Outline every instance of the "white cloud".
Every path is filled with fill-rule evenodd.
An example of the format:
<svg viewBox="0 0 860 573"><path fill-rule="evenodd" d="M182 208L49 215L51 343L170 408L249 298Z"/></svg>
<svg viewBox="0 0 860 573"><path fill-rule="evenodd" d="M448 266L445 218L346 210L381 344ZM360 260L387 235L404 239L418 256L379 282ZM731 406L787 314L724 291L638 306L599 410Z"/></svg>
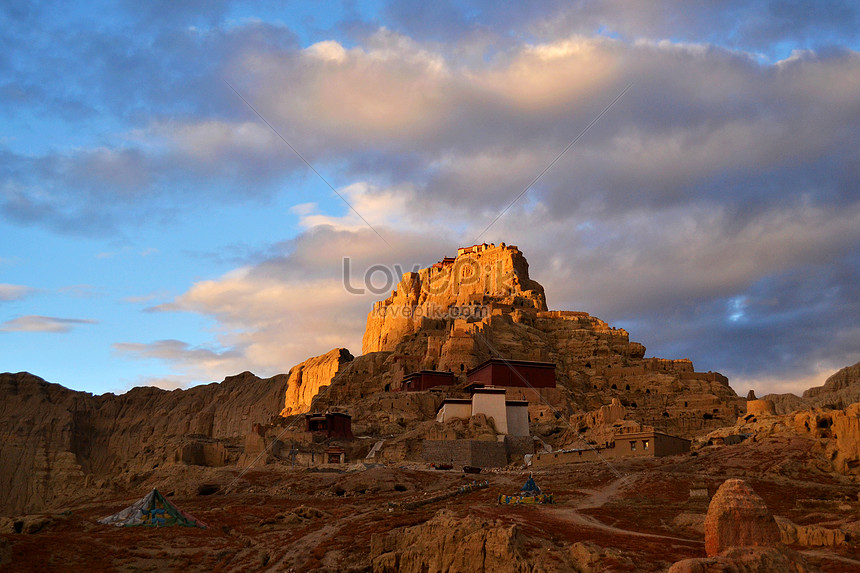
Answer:
<svg viewBox="0 0 860 573"><path fill-rule="evenodd" d="M97 324L98 321L86 319L64 318L36 315L27 315L8 320L0 324L0 331L7 332L36 332L67 333L77 326L92 324Z"/></svg>
<svg viewBox="0 0 860 573"><path fill-rule="evenodd" d="M5 302L23 299L37 291L34 288L22 285L17 285L4 283L0 283L0 302Z"/></svg>
<svg viewBox="0 0 860 573"><path fill-rule="evenodd" d="M844 321L858 300L852 285L860 237L860 196L857 192L860 139L860 57L854 52L801 53L768 67L752 55L699 41L667 41L653 15L636 9L612 20L631 35L613 39L591 34L596 16L583 5L545 19L530 16L530 29L541 31L530 44L512 37L497 45L476 36L446 45L420 41L383 28L351 47L330 39L307 47L250 40L225 54L218 69L312 164L330 167L345 198L394 248L387 248L355 213L340 205L302 203L293 208L303 232L286 244L272 248L278 255L197 284L158 310L194 312L216 319L211 346L194 347L180 341L121 343L117 351L170 363L183 376L211 380L247 368L263 375L281 372L307 357L341 345L357 352L367 310L378 296L355 297L344 292L340 273L344 254L353 258L356 270L376 263L429 264L471 241L629 83L634 86L482 239L519 244L531 262L533 277L546 285L550 306L589 311L608 320L643 321L664 317L667 343L680 344L685 335L703 348L722 347L729 362L750 363L752 345L727 351L716 334L738 333L723 326L730 300L745 300L744 315L732 321L762 337L790 320L779 284L798 285L805 309L822 308L819 319L809 312L792 328L819 336L829 320L847 341L854 340ZM154 210L161 200L138 191L157 180L191 191L229 187L231 198L280 191L285 178L307 167L218 80L222 100L208 90L186 95L195 113L160 117L129 136L139 151L96 148L51 164L44 173L84 186L96 212L112 204L97 183L124 190L128 202L138 198ZM793 337L778 374L742 371L747 378L790 384L806 379L809 370L797 366L812 355ZM45 214L58 186L33 187L23 194L12 184L13 206L25 221ZM815 273L825 277L830 298L816 296ZM56 209L78 209L71 199ZM582 30L574 15L592 22Z"/></svg>

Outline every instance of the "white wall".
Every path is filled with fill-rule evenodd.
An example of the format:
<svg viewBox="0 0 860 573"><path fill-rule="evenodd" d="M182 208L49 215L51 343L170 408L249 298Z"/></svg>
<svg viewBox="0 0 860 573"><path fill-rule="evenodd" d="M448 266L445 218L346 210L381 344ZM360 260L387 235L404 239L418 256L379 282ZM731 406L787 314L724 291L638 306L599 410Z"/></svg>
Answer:
<svg viewBox="0 0 860 573"><path fill-rule="evenodd" d="M488 391L485 389L478 389L473 392L472 401L471 415L483 414L494 419L495 426L497 431L502 434L508 434L508 428L507 411L504 392Z"/></svg>
<svg viewBox="0 0 860 573"><path fill-rule="evenodd" d="M452 419L457 418L468 419L472 414L472 405L468 403L449 403L445 402L437 414L436 421L443 423Z"/></svg>

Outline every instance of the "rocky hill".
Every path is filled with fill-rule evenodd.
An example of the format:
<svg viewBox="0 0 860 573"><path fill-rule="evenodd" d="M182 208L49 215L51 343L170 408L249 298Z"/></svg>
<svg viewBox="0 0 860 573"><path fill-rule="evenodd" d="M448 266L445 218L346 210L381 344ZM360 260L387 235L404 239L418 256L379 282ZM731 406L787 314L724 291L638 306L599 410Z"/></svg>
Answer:
<svg viewBox="0 0 860 573"><path fill-rule="evenodd" d="M310 402L306 397L317 393L351 355L344 350L335 350L295 366L290 374L261 379L248 372L229 377L222 382L199 386L186 390L167 391L152 387L140 387L118 396L110 393L98 396L70 390L27 373L0 374L0 433L3 437L3 446L0 450L0 514L38 510L85 487L106 487L131 483L160 465L176 462L199 462L214 466L237 462L243 451L242 442L255 423L269 423L285 406L293 412L306 411Z"/></svg>
<svg viewBox="0 0 860 573"><path fill-rule="evenodd" d="M770 394L763 397L774 403L775 413L782 414L813 408L843 408L855 402L860 402L860 363L858 363L841 369L829 377L822 386L811 388L805 391L801 397L791 394Z"/></svg>
<svg viewBox="0 0 860 573"><path fill-rule="evenodd" d="M133 485L166 465L223 466L281 460L277 455L259 458L260 453L289 440L300 449L314 445L295 431L308 410L336 410L352 414L353 433L366 439L344 444L350 457L363 456L378 441L377 461L419 460L422 439L443 436L494 438L489 419L443 426L434 421L436 410L445 396L466 397L467 372L490 357L555 363L557 388L509 390L509 396L529 400L530 433L554 448L575 445L575 440L601 441L609 424L640 423L690 438L733 424L746 410L746 400L738 397L723 376L715 372L696 372L690 360L647 357L644 345L630 341L628 333L582 311L548 311L543 287L529 276L528 262L516 246L484 244L466 248L426 269L404 275L391 296L375 304L368 315L362 355L355 358L347 349L335 349L293 367L288 373L263 380L247 372L208 385L170 392L154 388L136 388L122 395L95 396L63 388L25 373L0 375L0 429L5 443L0 458L0 513L40 510L87 488L112 489ZM420 370L448 370L456 376L455 385L433 392L397 392L406 374ZM857 387L841 378L826 383L825 390L802 400L824 400Z"/></svg>

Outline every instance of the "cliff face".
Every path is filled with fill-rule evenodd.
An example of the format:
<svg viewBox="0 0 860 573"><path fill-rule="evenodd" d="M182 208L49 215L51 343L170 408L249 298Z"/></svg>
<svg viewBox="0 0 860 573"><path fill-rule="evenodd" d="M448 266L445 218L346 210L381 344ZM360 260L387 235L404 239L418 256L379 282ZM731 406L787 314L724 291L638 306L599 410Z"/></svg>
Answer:
<svg viewBox="0 0 860 573"><path fill-rule="evenodd" d="M0 375L0 433L3 437L3 446L0 450L0 513L36 511L50 505L52 500L72 494L80 486L129 481L137 474L174 460L177 452L192 442L209 444L224 451L219 441L239 441L250 432L254 423L267 423L282 409L288 386L288 378L285 374L263 380L246 371L217 383L172 392L150 387L133 389L122 395L107 394L98 396L70 390L26 373ZM314 375L314 381L322 381L322 375Z"/></svg>
<svg viewBox="0 0 860 573"><path fill-rule="evenodd" d="M288 382L284 402L284 407L280 414L284 417L295 414L304 413L310 410L313 398L317 395L321 388L329 385L340 369L354 358L346 348L332 350L325 354L307 360L293 367L288 374Z"/></svg>
<svg viewBox="0 0 860 573"><path fill-rule="evenodd" d="M73 391L26 373L0 374L0 432L4 444L0 451L0 513L41 510L57 498L72 494L81 486L133 481L136 475L175 461L206 465L223 465L237 460L241 453L241 445L255 424L267 424L281 412L285 415L308 412L313 398L354 357L345 349L335 349L325 354L309 359L291 369L289 374L262 379L248 372L225 378L224 382L171 391L150 387L135 388L122 395L107 394L99 396Z"/></svg>
<svg viewBox="0 0 860 573"><path fill-rule="evenodd" d="M792 394L771 394L764 397L773 402L776 414L784 414L801 410L827 407L834 408L843 408L860 401L860 363L858 363L841 369L829 377L822 386L810 388L803 393L802 398Z"/></svg>
<svg viewBox="0 0 860 573"><path fill-rule="evenodd" d="M13 374L0 374L0 433L3 441L0 450L0 514L18 510L43 507L57 488L75 487L84 483L84 472L73 451L79 434L74 422L78 412L92 410L95 405L91 395L71 391L26 373Z"/></svg>

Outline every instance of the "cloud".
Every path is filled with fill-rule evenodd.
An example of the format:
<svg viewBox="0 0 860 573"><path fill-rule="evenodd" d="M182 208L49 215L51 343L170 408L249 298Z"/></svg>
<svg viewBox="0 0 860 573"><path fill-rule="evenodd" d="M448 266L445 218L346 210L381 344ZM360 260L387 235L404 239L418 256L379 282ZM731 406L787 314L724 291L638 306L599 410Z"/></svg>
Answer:
<svg viewBox="0 0 860 573"><path fill-rule="evenodd" d="M152 302L154 300L167 298L171 295L168 290L160 290L141 295L131 296L122 298L123 303L124 302L135 304Z"/></svg>
<svg viewBox="0 0 860 573"><path fill-rule="evenodd" d="M113 348L117 353L139 359L152 359L164 361L182 366L184 375L146 379L146 385L155 385L161 387L180 387L190 381L209 380L219 379L217 373L222 372L239 372L247 369L242 366L240 353L230 349L215 349L201 346L193 347L185 342L171 339L157 341L147 344L122 342L113 344Z"/></svg>
<svg viewBox="0 0 860 573"><path fill-rule="evenodd" d="M387 227L380 230L395 248L389 248L371 231L348 216L348 223L314 225L294 239L276 246L277 254L255 264L241 267L216 279L197 282L187 291L170 302L150 309L156 312L192 312L212 317L218 325L214 345L222 349L215 357L210 351L192 352L179 341L120 344L117 349L143 357L160 359L181 373L194 373L198 380L215 380L242 370L250 370L263 377L285 372L295 364L336 347L345 347L355 354L361 352L361 340L367 315L374 300L385 295L367 290L363 295L351 294L345 285L344 257L349 257L349 286L363 289L366 271L374 265L385 265L390 276L389 288L394 289L402 273L431 264L441 257L438 240L428 241L425 235ZM457 247L453 241L442 251L450 253Z"/></svg>
<svg viewBox="0 0 860 573"><path fill-rule="evenodd" d="M185 293L149 312L191 312L213 318L216 326L209 345L194 346L182 341L122 342L116 351L169 364L182 380L212 380L245 368L270 375L338 345L357 352L367 310L378 295L350 296L342 286L343 258L349 255L355 277L373 265L426 266L473 240L581 133L579 141L481 237L521 245L553 308L575 308L625 326L657 355L693 358L700 367L787 385L856 360L857 273L860 269L860 54L850 49L858 37L856 6L834 1L824 11L766 2L688 3L667 0L647 9L617 2L436 5L391 4L381 10L387 28L358 21L353 41L330 39L303 47L287 27L255 20L225 21L230 8L221 4L210 19L198 2L178 10L135 8L120 29L56 30L50 45L22 41L22 35L49 25L34 8L7 13L15 25L0 46L33 45L32 53L0 58L11 117L63 118L56 145L17 146L7 139L0 148L0 216L23 225L43 225L62 233L121 234L134 225L167 220L191 209L239 205L286 195L299 178L312 176L303 162L225 85L225 78L306 158L393 247L387 247L354 212L321 200L294 207L302 231L290 241L242 249L233 272L194 283ZM586 133L582 132L628 84L632 89ZM98 135L78 139L90 121Z"/></svg>
<svg viewBox="0 0 860 573"><path fill-rule="evenodd" d="M705 44L645 39L625 40L596 35L572 34L547 40L509 44L481 59L461 59L459 52L382 28L352 48L331 39L300 49L287 29L253 21L228 28L174 31L159 53L186 49L212 63L188 75L206 84L205 89L191 80L175 96L191 113L171 114L163 105L163 94L141 93L145 105L159 108L110 145L87 146L35 156L8 151L0 157L7 184L0 188L0 211L18 222L83 233L117 232L117 220L165 218L191 207L204 191L207 205L270 197L296 176L308 176L307 166L221 81L227 78L284 137L339 187L360 182L393 189L413 188L423 210L441 211L453 208L498 212L563 150L628 84L634 87L528 193L551 206L552 216L562 218L574 212L659 208L711 201L735 210L737 217L762 211L780 197L802 195L814 202L851 203L856 197L860 142L858 134L860 58L854 51L806 52L772 65L763 65L747 54Z"/></svg>
<svg viewBox="0 0 860 573"><path fill-rule="evenodd" d="M96 286L88 284L79 284L77 285L70 285L58 288L57 292L79 298L102 298L106 296L105 292L101 290Z"/></svg>
<svg viewBox="0 0 860 573"><path fill-rule="evenodd" d="M853 323L860 295L852 279L860 270L860 207L844 210L799 204L774 207L738 226L729 211L717 208L642 210L594 221L584 217L553 221L542 203L528 203L516 207L492 228L485 240L518 244L530 261L531 276L545 286L550 308L585 311L631 331L631 339L645 343L651 356L692 359L700 369L722 371L745 385L757 381L756 391L799 386L814 376L859 361L860 332ZM311 205L301 206L306 231L293 240L275 247L282 254L242 267L215 280L201 281L171 302L155 308L161 312L192 312L213 318L218 326L217 343L238 353L237 364L266 376L288 370L293 364L341 345L359 353L366 315L373 301L387 297L387 291L365 292L364 296L349 295L343 281L343 257L349 256L351 287L362 287L368 270L379 264L391 269L392 289L403 272L428 266L471 240L480 228L467 211L435 216L423 212L418 225L407 193L407 201L380 202L390 224L380 229L395 249L389 249L351 213L340 218L316 216ZM349 199L373 218L377 199L389 191L358 183L349 189ZM163 359L183 372L192 371L198 359L207 364L209 357L190 354L162 355ZM232 373L209 370L211 380ZM463 230L440 237L438 228Z"/></svg>
<svg viewBox="0 0 860 573"><path fill-rule="evenodd" d="M22 285L16 285L12 284L0 283L0 302L5 302L23 299L37 291L36 289Z"/></svg>
<svg viewBox="0 0 860 573"><path fill-rule="evenodd" d="M40 332L65 333L70 332L75 326L90 324L98 324L97 320L52 317L37 315L27 315L8 320L0 324L0 331L7 332Z"/></svg>
<svg viewBox="0 0 860 573"><path fill-rule="evenodd" d="M400 31L420 39L452 42L472 37L480 38L489 34L522 37L532 35L548 38L560 38L572 33L613 35L631 41L641 38L672 38L677 41L720 42L733 49L775 51L782 45L798 43L816 47L857 42L860 17L856 5L848 0L838 0L822 3L747 1L700 2L693 5L679 0L662 0L643 5L616 0L597 2L562 2L558 1L511 3L495 3L484 0L474 0L465 2L438 2L428 6L420 3L387 2L384 11L387 20Z"/></svg>

